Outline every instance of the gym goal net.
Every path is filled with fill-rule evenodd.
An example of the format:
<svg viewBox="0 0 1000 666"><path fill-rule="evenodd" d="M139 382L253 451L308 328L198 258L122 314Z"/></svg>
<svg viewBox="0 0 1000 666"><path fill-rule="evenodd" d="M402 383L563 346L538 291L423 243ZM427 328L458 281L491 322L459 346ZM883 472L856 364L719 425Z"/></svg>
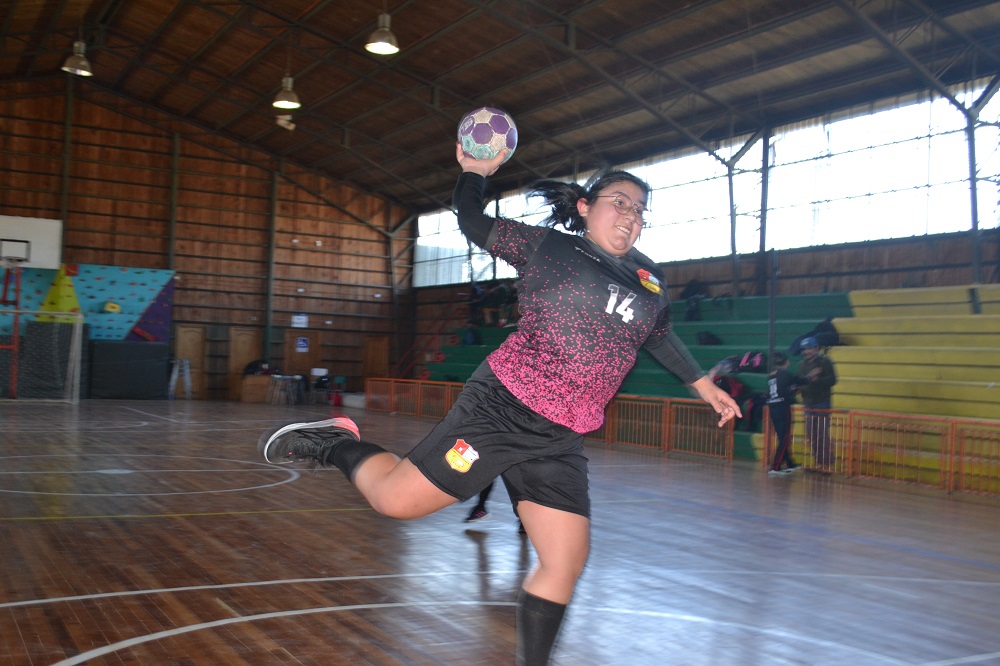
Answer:
<svg viewBox="0 0 1000 666"><path fill-rule="evenodd" d="M82 358L83 314L23 310L0 308L0 400L24 400L78 403L80 395Z"/></svg>

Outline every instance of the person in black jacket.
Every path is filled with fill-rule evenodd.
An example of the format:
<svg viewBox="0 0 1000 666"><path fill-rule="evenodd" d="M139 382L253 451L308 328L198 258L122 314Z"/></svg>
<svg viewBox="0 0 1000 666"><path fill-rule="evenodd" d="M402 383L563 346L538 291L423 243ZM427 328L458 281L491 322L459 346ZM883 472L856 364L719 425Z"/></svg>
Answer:
<svg viewBox="0 0 1000 666"><path fill-rule="evenodd" d="M643 348L686 383L718 413L720 426L741 415L739 406L703 373L672 328L665 279L656 264L633 248L644 224L650 186L623 170L606 173L589 187L554 181L538 182L532 192L546 200L552 212L545 225L535 226L484 214L486 179L502 164L506 151L492 160L474 160L455 147L461 170L453 197L460 228L469 240L516 268L519 280L520 319L517 327L471 376L446 417L402 460L361 439L357 426L347 418L286 425L263 434L257 446L267 461L278 463L307 459L338 467L378 512L401 519L415 519L476 495L500 475L537 555L537 564L524 581L517 600L517 663L522 666L547 664L566 609L589 554L590 506L584 435L602 426L605 410Z"/></svg>
<svg viewBox="0 0 1000 666"><path fill-rule="evenodd" d="M807 435L813 452L816 466L819 471L826 473L832 472L835 461L834 448L830 430L830 410L832 406L832 387L838 382L833 362L820 351L818 340L812 336L801 341L803 359L798 366L798 374L810 380L800 390L802 402L805 407L805 422Z"/></svg>
<svg viewBox="0 0 1000 666"><path fill-rule="evenodd" d="M792 424L792 406L800 386L807 384L808 380L788 371L790 364L787 354L776 352L773 358L773 368L768 377L768 386L767 403L770 415L770 419L776 435L776 448L769 471L771 475L787 474L802 467L795 463L791 455Z"/></svg>

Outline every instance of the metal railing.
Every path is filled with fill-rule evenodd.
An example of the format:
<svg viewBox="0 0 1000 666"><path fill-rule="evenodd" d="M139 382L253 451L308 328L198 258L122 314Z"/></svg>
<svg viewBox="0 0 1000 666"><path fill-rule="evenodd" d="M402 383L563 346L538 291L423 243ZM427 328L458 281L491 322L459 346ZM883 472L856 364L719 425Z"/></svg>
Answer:
<svg viewBox="0 0 1000 666"><path fill-rule="evenodd" d="M618 444L665 452L674 451L729 460L733 458L733 428L731 424L723 428L717 426L717 416L706 404L698 400L617 395L608 408L605 423L600 429L589 434L586 438L609 444ZM365 403L366 409L419 417L442 418L454 402L462 389L463 383L385 378L367 379Z"/></svg>
<svg viewBox="0 0 1000 666"><path fill-rule="evenodd" d="M1000 495L1000 421L977 420L878 412L835 410L816 410L822 416L817 427L809 427L810 417L800 406L792 410L796 425L792 440L792 456L808 469L817 469L849 477L910 484L939 489L951 493ZM764 419L764 443L760 462L766 466L773 456L776 442L767 412ZM829 440L832 459L822 465L822 446Z"/></svg>
<svg viewBox="0 0 1000 666"><path fill-rule="evenodd" d="M792 451L796 461L808 468L849 477L935 488L951 493L1000 496L1000 421L960 419L877 412L834 410L817 410L808 428L805 410L795 406ZM681 452L705 457L733 460L734 426L717 427L717 415L700 400L619 395L609 405L603 427L587 436L589 440L662 452ZM366 409L439 419L445 415L462 389L462 383L392 379L368 379L366 389ZM768 411L765 411L760 460L765 468L774 455L775 441ZM828 441L832 455L825 462L820 446Z"/></svg>

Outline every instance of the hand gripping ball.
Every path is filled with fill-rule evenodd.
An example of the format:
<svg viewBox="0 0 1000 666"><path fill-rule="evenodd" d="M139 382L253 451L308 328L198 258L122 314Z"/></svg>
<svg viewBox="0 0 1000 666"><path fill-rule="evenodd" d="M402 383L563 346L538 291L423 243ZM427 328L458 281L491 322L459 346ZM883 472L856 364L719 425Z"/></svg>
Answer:
<svg viewBox="0 0 1000 666"><path fill-rule="evenodd" d="M512 117L502 110L491 107L480 107L464 115L458 126L458 140L465 154L478 159L491 159L506 147L510 151L504 161L510 158L517 146L517 127Z"/></svg>

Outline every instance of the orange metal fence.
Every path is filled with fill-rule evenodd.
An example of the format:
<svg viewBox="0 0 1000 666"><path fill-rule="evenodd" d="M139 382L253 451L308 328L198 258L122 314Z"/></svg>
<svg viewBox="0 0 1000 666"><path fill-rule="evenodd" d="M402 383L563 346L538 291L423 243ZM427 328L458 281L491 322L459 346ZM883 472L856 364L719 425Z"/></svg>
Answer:
<svg viewBox="0 0 1000 666"><path fill-rule="evenodd" d="M433 381L379 378L366 380L365 408L373 410L422 417L443 418L455 401L462 387L462 383Z"/></svg>
<svg viewBox="0 0 1000 666"><path fill-rule="evenodd" d="M878 412L823 410L825 425L810 429L805 411L797 406L793 411L795 426L791 452L797 463L850 477L883 480L937 488L949 492L1000 495L1000 421L972 420ZM773 456L776 444L768 413L765 417L762 463L766 466ZM828 437L834 458L826 465L822 465L822 445Z"/></svg>
<svg viewBox="0 0 1000 666"><path fill-rule="evenodd" d="M845 476L932 487L954 493L1000 495L1000 421L954 419L890 413L836 410L821 410L806 424L806 415L802 407L794 407L793 457L807 468L825 470ZM676 451L732 461L734 445L733 427L717 428L717 418L710 408L699 400L617 395L608 408L604 426L587 437L592 440L659 451ZM437 419L444 416L461 391L462 383L393 379L368 379L365 405L369 409ZM772 459L775 441L768 414L765 410L763 446L760 454L762 466ZM832 457L825 465L817 448L828 440Z"/></svg>
<svg viewBox="0 0 1000 666"><path fill-rule="evenodd" d="M676 451L729 460L733 458L733 429L731 424L719 429L714 412L702 401L690 399L674 399L619 395L609 405L605 424L602 428L588 435L588 439L596 440L609 444L621 444L660 451ZM462 388L462 383L378 378L366 380L366 409L423 417L442 418L454 402Z"/></svg>

